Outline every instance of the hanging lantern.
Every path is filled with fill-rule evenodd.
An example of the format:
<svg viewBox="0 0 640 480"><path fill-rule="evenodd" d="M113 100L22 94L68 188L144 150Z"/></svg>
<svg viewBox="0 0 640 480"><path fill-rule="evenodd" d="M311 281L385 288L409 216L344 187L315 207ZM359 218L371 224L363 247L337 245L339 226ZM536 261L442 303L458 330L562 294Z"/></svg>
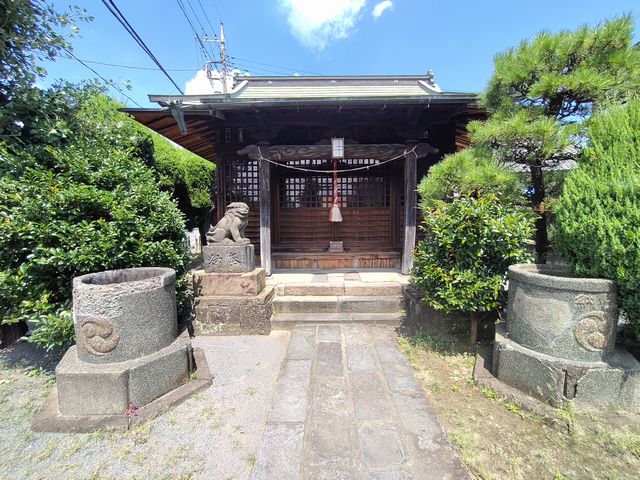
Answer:
<svg viewBox="0 0 640 480"><path fill-rule="evenodd" d="M338 159L344 158L344 138L332 138L333 175L333 200L329 216L329 221L333 223L343 222L343 220L339 206L339 187L337 171L338 169Z"/></svg>

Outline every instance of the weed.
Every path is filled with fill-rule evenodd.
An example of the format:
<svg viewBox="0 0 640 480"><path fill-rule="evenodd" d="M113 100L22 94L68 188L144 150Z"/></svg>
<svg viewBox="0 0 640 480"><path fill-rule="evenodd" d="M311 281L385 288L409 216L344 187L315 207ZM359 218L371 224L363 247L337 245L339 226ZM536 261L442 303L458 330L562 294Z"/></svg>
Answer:
<svg viewBox="0 0 640 480"><path fill-rule="evenodd" d="M34 460L37 462L40 462L50 457L52 452L53 452L57 444L57 442L53 441L49 441L43 449L34 456Z"/></svg>
<svg viewBox="0 0 640 480"><path fill-rule="evenodd" d="M640 459L640 434L631 431L628 426L625 425L620 429L611 433L609 438L608 447L611 452L615 454L628 453Z"/></svg>
<svg viewBox="0 0 640 480"><path fill-rule="evenodd" d="M506 409L513 413L520 414L522 413L522 410L520 406L515 403L511 402L506 402L504 405Z"/></svg>
<svg viewBox="0 0 640 480"><path fill-rule="evenodd" d="M243 456L243 459L247 465L249 469L251 469L255 466L256 460L256 458L254 454L248 453Z"/></svg>
<svg viewBox="0 0 640 480"><path fill-rule="evenodd" d="M452 385L451 387L451 391L455 393L460 392L460 387L457 385Z"/></svg>
<svg viewBox="0 0 640 480"><path fill-rule="evenodd" d="M499 393L492 389L488 387L482 387L481 391L484 397L489 399L496 400L500 399L501 397Z"/></svg>
<svg viewBox="0 0 640 480"><path fill-rule="evenodd" d="M256 388L252 387L247 387L245 390L245 394L251 397L255 395L257 392Z"/></svg>
<svg viewBox="0 0 640 480"><path fill-rule="evenodd" d="M25 375L30 378L35 378L45 374L45 370L41 367L34 367L36 368L31 368L26 371Z"/></svg>

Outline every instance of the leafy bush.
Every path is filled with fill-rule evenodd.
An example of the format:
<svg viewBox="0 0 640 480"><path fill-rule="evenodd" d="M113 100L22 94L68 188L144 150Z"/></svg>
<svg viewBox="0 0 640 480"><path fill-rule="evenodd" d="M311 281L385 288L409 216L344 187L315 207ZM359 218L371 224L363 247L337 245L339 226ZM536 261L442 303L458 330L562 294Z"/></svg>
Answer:
<svg viewBox="0 0 640 480"><path fill-rule="evenodd" d="M451 201L460 196L476 196L484 194L492 194L504 200L519 203L524 201L523 195L524 187L517 174L506 169L491 157L491 153L486 150L478 148L470 148L454 154L445 156L443 160L430 168L429 174L422 179L418 186L418 191L420 195L420 208L424 211L434 206L437 201Z"/></svg>
<svg viewBox="0 0 640 480"><path fill-rule="evenodd" d="M185 270L189 257L184 235L184 218L170 194L159 189L156 172L145 163L145 146L112 119L125 117L114 109L100 108L111 103L92 87L75 89L65 85L54 97L68 99L64 116L59 111L43 110L37 123L26 115L23 128L0 152L0 312L3 322L29 320L39 324L31 339L48 347L69 343L73 330L68 311L70 307L71 279L75 276L100 270L141 266L161 266L174 268L180 276ZM45 132L58 132L56 139L42 141Z"/></svg>
<svg viewBox="0 0 640 480"><path fill-rule="evenodd" d="M508 203L501 202L494 193L476 197L462 196L450 203L435 201L434 206L425 212L423 229L425 237L416 247L412 280L422 290L424 301L436 309L449 313L458 312L486 312L495 310L503 306L505 299L505 284L507 267L511 264L529 262L531 257L525 247L525 242L533 234L533 222L530 210Z"/></svg>
<svg viewBox="0 0 640 480"><path fill-rule="evenodd" d="M555 208L556 222L555 240L558 251L569 263L577 275L608 278L616 281L620 306L634 326L636 337L640 342L640 100L633 100L625 106L614 106L593 117L590 126L591 145L584 151L580 167L568 176L564 188Z"/></svg>

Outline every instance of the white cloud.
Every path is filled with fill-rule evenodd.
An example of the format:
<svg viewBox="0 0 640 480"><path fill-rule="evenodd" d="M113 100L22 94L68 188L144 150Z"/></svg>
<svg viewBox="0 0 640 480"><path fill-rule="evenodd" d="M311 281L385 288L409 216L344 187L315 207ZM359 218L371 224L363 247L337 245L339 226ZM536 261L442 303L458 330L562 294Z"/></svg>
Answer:
<svg viewBox="0 0 640 480"><path fill-rule="evenodd" d="M205 70L199 70L192 79L187 81L185 84L185 94L188 95L207 94L214 93L214 90L208 78Z"/></svg>
<svg viewBox="0 0 640 480"><path fill-rule="evenodd" d="M393 2L390 0L383 0L374 6L372 13L373 17L376 19L380 17L385 11L393 7Z"/></svg>
<svg viewBox="0 0 640 480"><path fill-rule="evenodd" d="M346 38L353 30L362 13L367 0L280 0L281 5L285 8L292 33L305 45L314 49L323 50L332 40Z"/></svg>

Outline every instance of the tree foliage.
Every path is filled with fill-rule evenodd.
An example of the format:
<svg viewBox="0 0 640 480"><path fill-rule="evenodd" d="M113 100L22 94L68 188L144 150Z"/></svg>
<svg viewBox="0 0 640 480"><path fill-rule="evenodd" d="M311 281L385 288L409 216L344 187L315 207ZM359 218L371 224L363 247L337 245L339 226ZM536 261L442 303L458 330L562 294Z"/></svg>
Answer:
<svg viewBox="0 0 640 480"><path fill-rule="evenodd" d="M530 261L530 256L525 245L532 232L531 211L508 202L501 202L493 193L474 197L462 196L451 202L435 201L434 206L425 213L423 226L424 238L416 247L412 280L422 291L424 301L437 309L447 312L486 312L501 308L506 300L504 289L508 265Z"/></svg>
<svg viewBox="0 0 640 480"><path fill-rule="evenodd" d="M17 92L23 92L31 87L36 78L43 76L46 72L40 64L42 60L53 60L60 52L71 49L68 38L76 34L78 30L76 22L90 20L86 10L71 6L69 12L63 13L56 11L53 6L38 0L0 0L0 17L2 24L0 31L0 106L12 100Z"/></svg>
<svg viewBox="0 0 640 480"><path fill-rule="evenodd" d="M612 106L594 117L590 123L590 145L583 153L579 168L569 175L555 209L557 218L555 236L557 248L578 275L609 278L616 281L620 306L634 326L636 337L640 342L640 100L633 100L625 106Z"/></svg>
<svg viewBox="0 0 640 480"><path fill-rule="evenodd" d="M469 127L473 144L491 148L497 159L505 163L517 163L528 167L530 176L529 190L532 205L539 215L536 224L536 241L539 254L544 258L548 241L544 202L547 194L544 170L563 160L574 158L584 142L584 121L605 102L625 100L640 92L640 47L633 45L633 21L631 16L623 16L592 27L586 26L574 31L565 31L555 34L544 32L497 56L494 62L494 72L483 98L483 103L490 115L488 121L472 122Z"/></svg>
<svg viewBox="0 0 640 480"><path fill-rule="evenodd" d="M456 153L445 156L442 160L431 167L427 176L422 179L418 185L418 192L420 196L420 207L422 211L426 211L440 201L450 202L461 196L475 196L492 194L503 201L509 201L520 204L524 202L523 185L518 175L497 162L486 149L476 148L469 148Z"/></svg>

